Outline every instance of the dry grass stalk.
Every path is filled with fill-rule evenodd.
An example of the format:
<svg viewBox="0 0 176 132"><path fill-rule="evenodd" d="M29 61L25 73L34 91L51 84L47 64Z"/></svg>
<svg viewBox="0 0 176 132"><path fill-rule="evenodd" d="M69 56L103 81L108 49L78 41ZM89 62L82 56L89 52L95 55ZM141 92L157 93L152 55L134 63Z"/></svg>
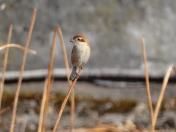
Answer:
<svg viewBox="0 0 176 132"><path fill-rule="evenodd" d="M141 49L143 54L144 66L144 71L146 84L146 88L147 98L149 110L150 113L151 123L153 126L153 113L154 115L153 111L152 100L150 86L149 77L148 66L147 59L147 55L145 45L144 39L142 36L141 41L141 43L142 49Z"/></svg>
<svg viewBox="0 0 176 132"><path fill-rule="evenodd" d="M170 65L172 66L168 66L170 67L168 68L166 73L164 77L163 84L162 85L160 94L158 99L154 113L153 122L152 129L154 130L156 125L157 119L161 106L164 96L168 83L169 79L173 69L173 65Z"/></svg>
<svg viewBox="0 0 176 132"><path fill-rule="evenodd" d="M79 77L79 76L70 84L72 85L69 85L69 89L66 95L66 97L65 97L63 102L62 103L60 110L58 114L57 120L55 124L52 132L56 132L60 124L61 117L63 113L65 107L69 97L70 97L72 91L75 87L77 81ZM78 74L79 75L80 75L80 70Z"/></svg>
<svg viewBox="0 0 176 132"><path fill-rule="evenodd" d="M69 81L70 69L68 59L66 50L64 41L61 28L58 26L57 29L57 31L60 42L62 52L64 63L67 73L67 80L70 85L71 83L70 79ZM75 95L74 88L71 95L71 111L70 116L71 114L70 119L70 132L72 132L74 128L75 116Z"/></svg>
<svg viewBox="0 0 176 132"><path fill-rule="evenodd" d="M48 65L48 74L46 79L46 83L45 83L43 95L41 107L40 112L40 116L39 123L38 132L42 132L45 131L45 120L47 112L48 106L49 97L51 89L52 81L53 69L55 61L56 53L55 54L56 44L56 32L58 31L54 30L54 34L53 37L51 50L50 55L50 61Z"/></svg>
<svg viewBox="0 0 176 132"><path fill-rule="evenodd" d="M45 82L44 86L44 90L42 100L40 111L39 121L38 132L43 132L44 128L44 122L43 124L44 120L43 122L44 119L45 105L46 100L47 96L47 87L48 79L46 79Z"/></svg>
<svg viewBox="0 0 176 132"><path fill-rule="evenodd" d="M2 99L4 88L4 84L6 72L8 63L9 49L10 48L7 48L4 53L3 64L2 72L2 76L0 82L0 111L1 109L1 104L2 106L1 102L2 104ZM13 27L14 26L10 25L8 33L7 43L10 43L12 34Z"/></svg>
<svg viewBox="0 0 176 132"><path fill-rule="evenodd" d="M70 116L71 114L70 119L70 132L73 132L76 120L75 115L75 89L73 89L71 95L71 109Z"/></svg>
<svg viewBox="0 0 176 132"><path fill-rule="evenodd" d="M7 49L10 48L15 48L19 49L23 51L25 50L25 47L22 46L18 44L8 43L8 44L0 46L0 50L3 50L7 48ZM36 54L37 52L36 51L31 49L27 49L27 53L28 52L32 54Z"/></svg>
<svg viewBox="0 0 176 132"><path fill-rule="evenodd" d="M63 38L62 32L59 26L57 28L57 32L60 42L62 52L64 63L67 73L67 79L69 83L71 83L69 79L70 69L68 61L67 52L65 46L65 44Z"/></svg>
<svg viewBox="0 0 176 132"><path fill-rule="evenodd" d="M21 65L19 78L15 94L14 104L13 105L12 118L10 128L10 132L14 132L15 125L16 115L18 100L21 87L23 76L25 66L27 57L27 53L31 40L31 38L34 26L35 23L37 10L34 7L33 11L31 21L29 30L27 38L25 44L25 48L23 57L22 61L22 65Z"/></svg>

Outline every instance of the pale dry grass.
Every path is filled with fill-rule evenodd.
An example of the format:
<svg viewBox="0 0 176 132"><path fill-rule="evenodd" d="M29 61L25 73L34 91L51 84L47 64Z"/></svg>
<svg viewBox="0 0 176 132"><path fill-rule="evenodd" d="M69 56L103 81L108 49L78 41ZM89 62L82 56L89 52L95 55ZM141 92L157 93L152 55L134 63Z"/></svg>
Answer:
<svg viewBox="0 0 176 132"><path fill-rule="evenodd" d="M144 71L146 86L146 90L148 105L150 115L151 125L152 127L153 124L153 115L154 115L152 103L151 91L150 86L149 76L148 67L147 54L145 46L144 38L142 36L141 41L141 48L143 55L144 67Z"/></svg>
<svg viewBox="0 0 176 132"><path fill-rule="evenodd" d="M31 38L35 22L36 18L37 11L34 7L31 19L30 27L29 29L27 38L25 44L25 48L22 61L22 65L21 65L19 78L15 94L15 97L13 106L12 117L10 127L10 132L14 132L15 125L16 115L17 108L19 96L20 91L23 78L23 76L22 78L25 67L27 57L27 53L31 40Z"/></svg>
<svg viewBox="0 0 176 132"><path fill-rule="evenodd" d="M16 48L22 50L20 51L24 51L26 48L20 45L20 44L9 43L1 46L0 45L0 50L2 50L10 48ZM31 49L26 49L28 50L25 52L29 53L34 54L34 55L38 53L36 51Z"/></svg>
<svg viewBox="0 0 176 132"><path fill-rule="evenodd" d="M2 74L0 82L0 115L9 109L9 107L2 109L1 110L2 100L4 88L4 85L7 68L8 63L9 49L10 48L16 48L21 50L24 51L25 49L24 47L18 44L16 44L10 43L12 35L12 31L13 27L11 24L9 28L8 35L7 44L2 45L0 46L0 50L5 50L4 53L3 63ZM28 52L32 54L36 54L36 51L35 51L31 49L27 49L27 53Z"/></svg>
<svg viewBox="0 0 176 132"><path fill-rule="evenodd" d="M60 44L62 52L64 64L67 72L67 80L70 85L71 85L71 81L69 80L70 70L68 58L67 53L65 46L64 40L63 38L62 31L60 27L61 26L58 26L57 30L59 41L60 39ZM75 91L73 88L71 95L71 103L70 118L70 132L71 132L73 131L76 118L75 117Z"/></svg>
<svg viewBox="0 0 176 132"><path fill-rule="evenodd" d="M164 96L164 94L165 94L169 79L171 74L173 70L173 65L170 65L172 66L168 66L170 67L168 68L164 77L163 83L161 89L160 93L156 106L154 113L153 122L152 129L154 130L155 129L158 116L161 106Z"/></svg>
<svg viewBox="0 0 176 132"><path fill-rule="evenodd" d="M45 81L44 90L42 100L40 112L39 123L38 132L44 132L45 130L45 122L47 114L48 107L49 97L51 91L52 83L53 70L55 62L56 54L56 50L55 52L56 46L56 35L57 31L56 28L53 32L52 46L50 52L50 60L48 64L48 74Z"/></svg>
<svg viewBox="0 0 176 132"><path fill-rule="evenodd" d="M149 75L148 68L147 59L147 55L145 47L144 38L142 37L141 39L142 49L144 64L144 71L146 83L146 91L148 102L149 109L151 122L151 131L153 132L157 131L155 129L157 121L158 115L160 111L161 106L168 83L170 76L174 68L174 66L172 65L168 68L164 77L163 83L161 89L159 97L156 104L156 108L154 109L153 110L152 102L151 91L150 86Z"/></svg>
<svg viewBox="0 0 176 132"><path fill-rule="evenodd" d="M2 99L4 88L4 84L6 72L8 63L9 49L8 47L4 52L4 53L3 63L2 74L0 82L0 111L1 109L1 104L2 106L1 102L2 104ZM10 25L9 28L7 40L7 44L10 43L12 35L13 27L13 25Z"/></svg>
<svg viewBox="0 0 176 132"><path fill-rule="evenodd" d="M61 118L66 105L69 97L70 97L72 91L75 87L77 81L79 77L81 71L79 71L78 76L71 84L70 86L69 84L69 89L66 95L66 96L63 101L61 105L61 107L57 117L57 119L52 132L56 132L59 127Z"/></svg>

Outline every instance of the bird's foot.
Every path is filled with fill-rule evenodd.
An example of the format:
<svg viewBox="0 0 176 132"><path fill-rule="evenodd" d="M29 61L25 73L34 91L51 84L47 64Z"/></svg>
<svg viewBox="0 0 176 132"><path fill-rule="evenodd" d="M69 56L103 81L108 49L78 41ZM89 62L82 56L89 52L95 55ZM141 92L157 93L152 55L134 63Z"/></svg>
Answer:
<svg viewBox="0 0 176 132"><path fill-rule="evenodd" d="M75 72L71 74L69 80L74 81L76 78L77 80L78 75L79 74Z"/></svg>

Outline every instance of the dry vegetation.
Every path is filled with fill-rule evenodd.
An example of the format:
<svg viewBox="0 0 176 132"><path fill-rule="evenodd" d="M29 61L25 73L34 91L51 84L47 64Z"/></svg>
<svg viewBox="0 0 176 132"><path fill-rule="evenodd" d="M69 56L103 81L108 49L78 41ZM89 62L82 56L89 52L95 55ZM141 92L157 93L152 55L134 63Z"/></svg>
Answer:
<svg viewBox="0 0 176 132"><path fill-rule="evenodd" d="M108 125L99 125L95 128L90 128L88 129L84 128L76 129L73 131L78 132L116 132L125 131L125 132L129 131L140 132L144 131L145 132L150 131L154 132L155 130L158 114L160 111L161 106L170 76L173 70L173 66L170 66L167 70L164 78L163 83L159 97L156 106L156 108L153 107L150 89L149 75L148 71L147 60L147 56L145 48L144 40L142 37L142 41L141 43L144 62L145 70L144 70L146 82L146 92L148 99L148 103L151 121L151 128L147 130L147 128L144 130L139 129L131 122L129 122L121 126L115 126L110 124ZM9 48L18 48L22 50L23 50L23 58L20 70L20 73L18 82L15 94L13 106L13 111L11 117L12 117L11 122L11 124L7 124L10 126L10 132L14 132L16 118L16 114L18 106L19 96L21 88L23 77L23 73L25 69L26 60L28 51L30 53L34 53L36 52L30 49L29 48L30 44L33 30L35 23L37 12L35 8L32 15L30 27L29 29L27 39L26 37L25 47L21 47L20 45L14 44L10 44L11 42L13 26L11 25L10 24L7 42L7 44L0 47L0 49L7 49L5 50L4 51L4 55L2 75L0 83L0 117L8 108L8 107L4 109L2 107L1 109L2 98L4 89L4 85L6 70L7 70L8 60ZM48 74L46 77L41 101L40 112L40 116L38 122L38 132L43 132L47 131L45 127L45 123L47 119L47 114L50 97L50 93L52 89L53 77L53 72L56 55L55 57L56 42L57 35L60 41L62 54L63 56L63 60L67 73L67 80L69 75L70 70L68 62L68 59L61 30L59 26L58 26L54 29L54 33L52 42L52 46L50 50L50 61L48 65ZM67 131L72 132L74 127L74 117L75 111L74 113L75 105L74 88L79 77L73 82L68 81L68 91L64 99L60 108L58 108L59 110L58 114L57 119L55 122L52 132L56 132L59 128L62 115L69 98L71 95L71 107L70 126L71 126L69 130L60 130L60 131L64 132ZM25 131L25 127L24 130L22 131ZM81 70L79 73L80 74Z"/></svg>

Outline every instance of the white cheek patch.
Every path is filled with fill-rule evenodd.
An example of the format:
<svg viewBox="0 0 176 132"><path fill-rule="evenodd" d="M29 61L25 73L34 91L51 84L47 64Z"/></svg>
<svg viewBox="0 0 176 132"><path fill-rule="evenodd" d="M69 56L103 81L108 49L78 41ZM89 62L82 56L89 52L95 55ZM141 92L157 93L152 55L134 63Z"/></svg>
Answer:
<svg viewBox="0 0 176 132"><path fill-rule="evenodd" d="M78 44L83 45L88 45L84 42L78 42Z"/></svg>

